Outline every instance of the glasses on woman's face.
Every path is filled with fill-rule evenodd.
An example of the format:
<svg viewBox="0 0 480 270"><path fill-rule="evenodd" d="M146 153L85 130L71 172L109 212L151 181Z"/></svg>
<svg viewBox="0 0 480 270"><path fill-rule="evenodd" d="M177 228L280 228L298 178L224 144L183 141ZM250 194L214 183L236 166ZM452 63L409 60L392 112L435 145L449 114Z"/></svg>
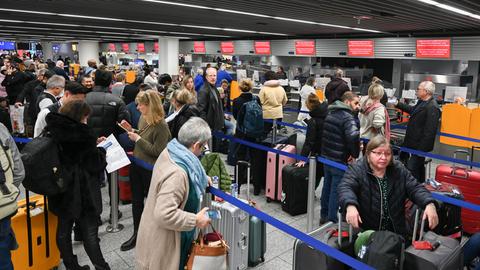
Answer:
<svg viewBox="0 0 480 270"><path fill-rule="evenodd" d="M372 152L375 156L379 157L383 157L382 156L387 158L388 157L389 157L393 154L389 151L371 151L371 154Z"/></svg>

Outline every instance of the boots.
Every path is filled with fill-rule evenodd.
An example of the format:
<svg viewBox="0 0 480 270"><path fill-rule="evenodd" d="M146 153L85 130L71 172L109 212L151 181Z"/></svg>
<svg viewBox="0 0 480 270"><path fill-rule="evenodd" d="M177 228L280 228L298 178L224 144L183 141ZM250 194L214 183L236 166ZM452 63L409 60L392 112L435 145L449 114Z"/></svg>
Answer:
<svg viewBox="0 0 480 270"><path fill-rule="evenodd" d="M128 240L121 245L120 250L123 251L127 251L132 249L135 248L136 244L137 234L137 232L135 231L129 240Z"/></svg>
<svg viewBox="0 0 480 270"><path fill-rule="evenodd" d="M77 256L73 256L72 259L68 260L64 259L63 262L67 270L89 270L90 268L88 265L80 266L78 262Z"/></svg>

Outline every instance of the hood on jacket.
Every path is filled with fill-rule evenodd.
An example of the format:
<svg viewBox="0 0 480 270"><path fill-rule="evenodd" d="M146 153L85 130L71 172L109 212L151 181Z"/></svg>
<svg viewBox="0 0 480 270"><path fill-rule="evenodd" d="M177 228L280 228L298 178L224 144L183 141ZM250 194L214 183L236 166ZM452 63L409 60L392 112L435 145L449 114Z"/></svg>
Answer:
<svg viewBox="0 0 480 270"><path fill-rule="evenodd" d="M329 83L332 87L332 89L336 89L340 84L347 84L347 82L346 82L341 78L333 78Z"/></svg>
<svg viewBox="0 0 480 270"><path fill-rule="evenodd" d="M109 88L107 87L102 86L98 85L96 85L92 88L92 92L103 92L107 93L109 92Z"/></svg>
<svg viewBox="0 0 480 270"><path fill-rule="evenodd" d="M280 86L280 84L279 80L268 80L270 81L266 81L264 84L264 86L271 87L276 87Z"/></svg>
<svg viewBox="0 0 480 270"><path fill-rule="evenodd" d="M328 113L328 106L327 102L322 102L319 106L315 108L311 111L310 110L309 115L313 118L325 118Z"/></svg>
<svg viewBox="0 0 480 270"><path fill-rule="evenodd" d="M67 116L55 112L51 112L46 116L47 128L50 133L55 140L60 143L83 144L81 145L90 144L96 147L96 138L93 133L90 127L87 125L76 121Z"/></svg>
<svg viewBox="0 0 480 270"><path fill-rule="evenodd" d="M353 112L350 106L339 100L336 101L328 106L328 111L343 110L347 110L353 113Z"/></svg>

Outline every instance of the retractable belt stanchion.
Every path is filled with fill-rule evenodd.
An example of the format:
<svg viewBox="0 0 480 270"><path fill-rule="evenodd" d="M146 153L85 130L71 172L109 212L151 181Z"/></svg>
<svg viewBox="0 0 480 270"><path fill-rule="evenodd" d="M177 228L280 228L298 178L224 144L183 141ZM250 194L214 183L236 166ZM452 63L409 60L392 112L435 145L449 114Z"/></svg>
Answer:
<svg viewBox="0 0 480 270"><path fill-rule="evenodd" d="M315 156L311 156L309 159L309 167L308 188L307 210L307 231L308 233L312 231L313 231L314 213L314 196L315 192L316 174L316 167L317 163L316 158Z"/></svg>
<svg viewBox="0 0 480 270"><path fill-rule="evenodd" d="M275 119L273 119L273 125L272 140L272 147L275 146L276 142L277 130L277 120Z"/></svg>
<svg viewBox="0 0 480 270"><path fill-rule="evenodd" d="M118 222L118 170L111 173L110 197L111 201L111 212L110 210L111 216L111 224L107 226L106 231L110 233L113 233L121 231L123 229L123 225Z"/></svg>

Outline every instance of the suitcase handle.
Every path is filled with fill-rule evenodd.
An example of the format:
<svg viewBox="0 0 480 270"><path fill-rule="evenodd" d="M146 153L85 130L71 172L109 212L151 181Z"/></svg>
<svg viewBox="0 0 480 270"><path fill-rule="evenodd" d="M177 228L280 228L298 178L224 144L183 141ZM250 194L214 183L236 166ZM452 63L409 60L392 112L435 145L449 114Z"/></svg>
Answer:
<svg viewBox="0 0 480 270"><path fill-rule="evenodd" d="M455 167L455 163L452 167L451 176L458 177L456 178L468 179L469 177L469 170L466 168ZM463 176L456 174L457 169L458 170L460 170L463 169L465 170L465 175Z"/></svg>
<svg viewBox="0 0 480 270"><path fill-rule="evenodd" d="M251 166L250 162L242 160L238 160L236 165L235 168L235 181L237 184L238 187L238 179L239 165L242 165L240 164L247 166L247 201L249 202L251 201L250 186L250 182Z"/></svg>

